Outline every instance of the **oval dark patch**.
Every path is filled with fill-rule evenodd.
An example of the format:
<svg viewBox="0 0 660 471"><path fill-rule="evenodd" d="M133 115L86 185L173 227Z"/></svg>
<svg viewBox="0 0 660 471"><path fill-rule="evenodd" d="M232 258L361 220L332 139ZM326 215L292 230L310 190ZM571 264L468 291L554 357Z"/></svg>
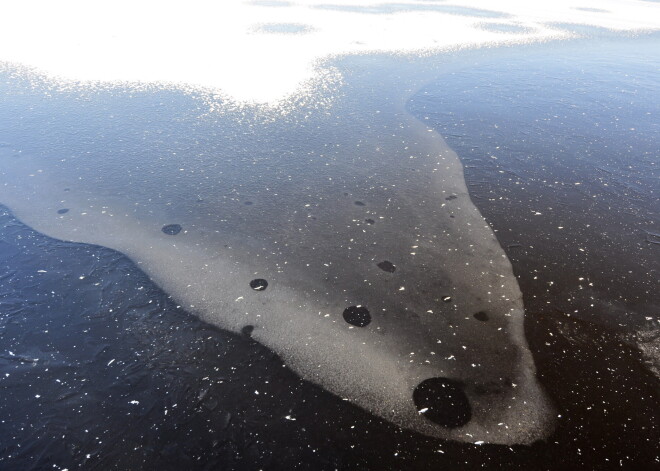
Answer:
<svg viewBox="0 0 660 471"><path fill-rule="evenodd" d="M359 327L364 327L368 325L371 321L371 316L367 308L363 306L350 306L344 310L343 315L345 321L350 324Z"/></svg>
<svg viewBox="0 0 660 471"><path fill-rule="evenodd" d="M468 423L471 418L471 407L468 399L463 389L463 384L458 381L447 378L437 377L427 379L421 382L415 389L413 393L413 400L418 410L428 419L435 423L447 428L454 428L462 426Z"/></svg>
<svg viewBox="0 0 660 471"><path fill-rule="evenodd" d="M375 220L371 219L372 218L368 218L364 220L366 221L365 222L369 223L367 224L373 224L371 225L375 224Z"/></svg>
<svg viewBox="0 0 660 471"><path fill-rule="evenodd" d="M357 206L365 206L365 203L364 203L360 201L356 201L353 203Z"/></svg>
<svg viewBox="0 0 660 471"><path fill-rule="evenodd" d="M255 279L251 281L250 282L250 287L255 290L258 291L262 291L266 289L268 285L268 282L264 279Z"/></svg>
<svg viewBox="0 0 660 471"><path fill-rule="evenodd" d="M486 312L482 311L478 311L480 312L475 313L473 317L478 320L484 322L488 321L489 319L489 317Z"/></svg>
<svg viewBox="0 0 660 471"><path fill-rule="evenodd" d="M171 224L163 226L162 231L164 233L168 235L176 235L181 232L182 228L179 224Z"/></svg>
<svg viewBox="0 0 660 471"><path fill-rule="evenodd" d="M249 337L251 336L253 331L254 331L254 326L252 325L246 325L241 329L241 333L246 336Z"/></svg>
<svg viewBox="0 0 660 471"><path fill-rule="evenodd" d="M57 211L58 214L67 214L65 213L69 212L69 209L68 208L62 208Z"/></svg>
<svg viewBox="0 0 660 471"><path fill-rule="evenodd" d="M394 273L396 269L395 265L390 262L386 260L385 261L378 263L377 266L382 269L382 270L390 273Z"/></svg>
<svg viewBox="0 0 660 471"><path fill-rule="evenodd" d="M250 206L248 205L252 205L254 203L250 201L245 201L244 204Z"/></svg>

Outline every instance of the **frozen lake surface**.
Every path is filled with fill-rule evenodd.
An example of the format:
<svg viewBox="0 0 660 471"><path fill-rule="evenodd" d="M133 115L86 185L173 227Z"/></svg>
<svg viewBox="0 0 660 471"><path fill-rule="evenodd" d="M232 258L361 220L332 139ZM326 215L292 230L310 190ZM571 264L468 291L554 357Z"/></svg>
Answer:
<svg viewBox="0 0 660 471"><path fill-rule="evenodd" d="M381 54L339 57L324 64L331 85L277 107L243 104L200 90L154 86L63 86L34 71L8 64L2 71L0 202L9 208L2 214L2 355L0 359L3 460L8 468L181 466L374 468L388 462L392 468L463 467L649 467L658 461L658 321L657 317L658 215L657 35L623 38L591 26L589 40L498 50L404 56ZM259 34L306 35L320 27L293 22L263 24ZM423 10L501 21L507 13L430 5ZM529 24L490 23L492 34L528 34ZM326 4L326 10L343 12L346 6Z"/></svg>

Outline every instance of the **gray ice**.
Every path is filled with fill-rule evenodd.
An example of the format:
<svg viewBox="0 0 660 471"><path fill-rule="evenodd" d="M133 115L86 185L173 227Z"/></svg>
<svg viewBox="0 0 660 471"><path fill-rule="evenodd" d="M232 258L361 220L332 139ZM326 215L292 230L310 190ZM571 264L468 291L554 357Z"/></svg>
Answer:
<svg viewBox="0 0 660 471"><path fill-rule="evenodd" d="M186 309L214 325L235 332L253 325L252 337L273 350L300 376L392 423L427 435L466 442L529 443L546 436L552 427L552 410L535 377L534 361L524 338L522 296L509 261L491 229L470 199L459 159L438 134L408 114L404 106L410 94L438 71L426 62L366 56L337 62L345 80L340 89L322 92L333 96L317 108L313 101L294 103L288 113L277 115L222 105L210 112L204 101L172 90L51 90L5 70L1 90L12 123L0 135L0 200L28 225L55 238L109 246L129 256ZM348 323L342 313L352 305L368 309L368 322ZM259 291L249 287L251 279L267 279L268 287ZM182 226L175 235L161 229L170 224ZM395 271L378 268L383 260L394 264Z"/></svg>

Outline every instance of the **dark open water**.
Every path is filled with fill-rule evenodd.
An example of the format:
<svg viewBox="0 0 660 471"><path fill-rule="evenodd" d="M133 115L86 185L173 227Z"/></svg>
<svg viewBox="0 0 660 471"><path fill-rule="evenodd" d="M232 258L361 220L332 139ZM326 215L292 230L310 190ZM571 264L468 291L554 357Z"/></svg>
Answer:
<svg viewBox="0 0 660 471"><path fill-rule="evenodd" d="M441 133L463 161L472 200L497 231L497 237L511 259L525 298L527 336L541 380L561 416L550 439L528 447L462 444L429 438L395 427L295 376L276 355L251 340L215 329L183 311L126 257L106 248L57 241L34 232L4 211L1 216L0 257L3 269L0 284L0 467L4 469L500 469L653 469L659 465L660 387L650 359L635 347L657 343L658 232L658 120L657 73L660 63L656 37L555 47L546 46L505 51L444 76L420 91L408 105L409 110Z"/></svg>

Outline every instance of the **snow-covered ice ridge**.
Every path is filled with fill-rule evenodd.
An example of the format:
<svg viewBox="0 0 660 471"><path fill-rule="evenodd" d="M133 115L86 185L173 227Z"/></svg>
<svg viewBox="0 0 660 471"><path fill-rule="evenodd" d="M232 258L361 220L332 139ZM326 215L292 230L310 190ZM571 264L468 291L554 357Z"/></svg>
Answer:
<svg viewBox="0 0 660 471"><path fill-rule="evenodd" d="M0 9L4 21L0 33L0 61L13 62L42 70L52 77L72 81L143 82L173 83L216 90L237 101L272 105L296 93L320 71L314 65L324 58L344 54L380 51L396 53L420 53L567 38L573 35L559 24L587 25L623 32L649 31L660 29L660 3L640 0L557 0L542 3L517 0L486 1L378 0L316 0L298 1L269 0L237 1L193 0L185 3L168 0L134 2L125 0L107 2L30 0L19 2L4 2Z"/></svg>

